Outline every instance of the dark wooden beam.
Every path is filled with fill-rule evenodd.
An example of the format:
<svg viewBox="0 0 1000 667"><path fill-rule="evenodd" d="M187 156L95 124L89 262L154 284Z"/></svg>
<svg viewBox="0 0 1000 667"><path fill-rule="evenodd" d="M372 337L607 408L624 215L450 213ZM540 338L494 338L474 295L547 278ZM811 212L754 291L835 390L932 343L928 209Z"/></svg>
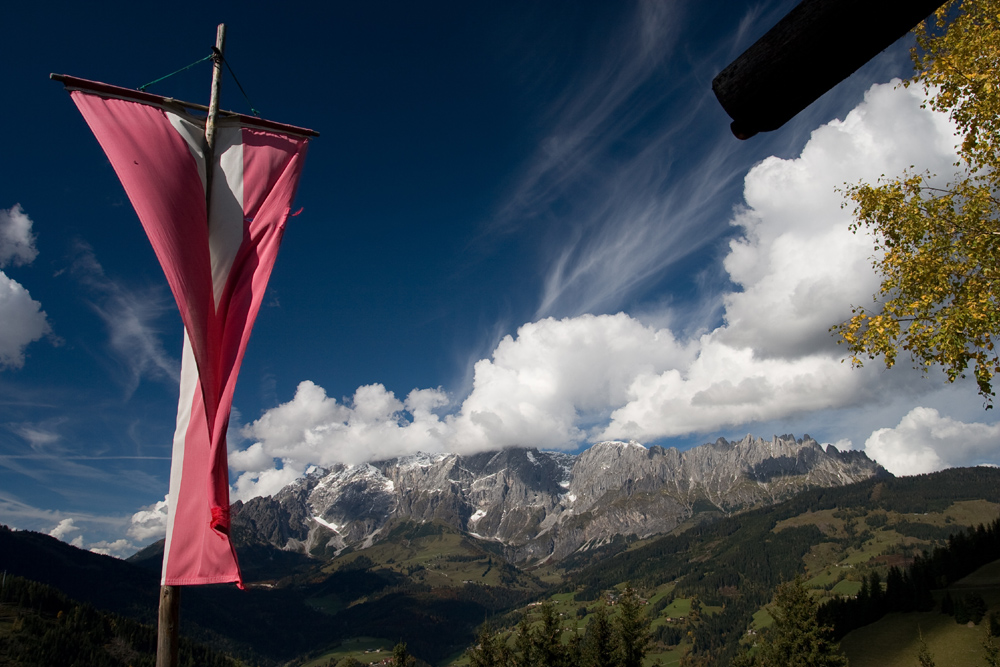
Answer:
<svg viewBox="0 0 1000 667"><path fill-rule="evenodd" d="M731 127L735 136L744 140L760 132L775 130L906 33L943 4L945 0L804 0L769 31L715 77L712 86L718 100L733 120Z"/></svg>

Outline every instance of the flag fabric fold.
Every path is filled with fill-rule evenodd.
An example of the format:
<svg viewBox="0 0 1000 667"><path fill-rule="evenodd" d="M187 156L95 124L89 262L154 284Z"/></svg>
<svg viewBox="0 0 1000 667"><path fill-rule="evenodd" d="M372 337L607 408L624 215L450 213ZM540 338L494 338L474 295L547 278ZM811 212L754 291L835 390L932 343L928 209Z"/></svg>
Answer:
<svg viewBox="0 0 1000 667"><path fill-rule="evenodd" d="M170 99L83 80L62 77L70 95L103 148L136 211L165 274L185 325L178 409L170 478L168 526L164 554L162 584L183 585L235 582L242 588L242 579L229 532L229 481L226 438L237 376L276 256L304 161L310 131L242 116L225 115L218 117L214 153L207 158L204 137L205 120Z"/></svg>

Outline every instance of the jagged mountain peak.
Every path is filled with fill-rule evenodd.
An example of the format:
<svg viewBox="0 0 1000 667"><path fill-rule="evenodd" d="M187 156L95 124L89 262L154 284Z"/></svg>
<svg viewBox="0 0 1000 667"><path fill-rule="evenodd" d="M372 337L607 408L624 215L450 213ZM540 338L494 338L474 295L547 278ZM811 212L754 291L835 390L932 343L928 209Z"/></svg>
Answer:
<svg viewBox="0 0 1000 667"><path fill-rule="evenodd" d="M594 444L587 450L599 449L597 450L610 449L621 451L632 448L633 449L646 450L649 448L635 440L624 441L614 440L602 441Z"/></svg>
<svg viewBox="0 0 1000 667"><path fill-rule="evenodd" d="M398 458L393 460L401 467L413 468L411 467L425 468L436 465L445 460L456 455L447 453L427 453L418 451L414 454Z"/></svg>
<svg viewBox="0 0 1000 667"><path fill-rule="evenodd" d="M420 453L391 460L317 468L270 499L255 499L236 508L234 528L251 534L245 539L320 555L334 553L348 546L363 548L378 539L387 523L394 520L439 521L477 537L501 543L512 560L525 561L564 557L576 551L607 542L616 535L646 536L667 531L709 508L725 513L772 503L806 487L842 485L885 472L862 452L841 452L831 446L825 449L809 436L775 435L769 441L749 434L736 442L723 439L681 452L675 448L647 447L636 441L600 441L577 455L527 448L512 448L469 455Z"/></svg>

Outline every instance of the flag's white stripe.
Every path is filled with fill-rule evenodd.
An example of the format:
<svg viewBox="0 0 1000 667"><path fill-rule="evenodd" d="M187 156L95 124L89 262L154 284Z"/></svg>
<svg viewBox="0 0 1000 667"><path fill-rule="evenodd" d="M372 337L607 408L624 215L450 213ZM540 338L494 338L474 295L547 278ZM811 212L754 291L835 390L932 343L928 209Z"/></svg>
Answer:
<svg viewBox="0 0 1000 667"><path fill-rule="evenodd" d="M204 190L207 183L204 151L205 143L204 135L205 131L203 126L200 126L188 118L169 111L163 110L170 123L178 133L186 142L196 162L199 176Z"/></svg>
<svg viewBox="0 0 1000 667"><path fill-rule="evenodd" d="M215 137L215 155L209 215L209 242L212 265L213 290L216 307L226 285L233 262L243 240L244 223L243 206L243 159L242 130L240 126L217 126ZM204 128L182 115L165 111L167 117L173 127L186 142L197 165L202 185L206 188L206 174L204 150Z"/></svg>
<svg viewBox="0 0 1000 667"><path fill-rule="evenodd" d="M215 169L213 173L209 217L209 241L215 302L217 307L226 284L236 255L244 239L243 182L243 160L242 127L222 127L217 129L215 151Z"/></svg>
<svg viewBox="0 0 1000 667"><path fill-rule="evenodd" d="M186 329L184 335L180 384L180 388L176 426L173 442L168 503L167 533L165 539L161 581L163 585L167 570L167 564L170 552L171 540L173 534L176 502L179 497L184 461L185 441L190 421L195 394L199 379L197 367Z"/></svg>

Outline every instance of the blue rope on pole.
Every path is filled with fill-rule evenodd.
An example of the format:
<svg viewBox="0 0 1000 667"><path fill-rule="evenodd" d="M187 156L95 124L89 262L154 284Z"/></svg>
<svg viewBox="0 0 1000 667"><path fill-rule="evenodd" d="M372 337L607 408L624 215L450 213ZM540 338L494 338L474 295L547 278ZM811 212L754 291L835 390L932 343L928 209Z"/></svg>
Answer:
<svg viewBox="0 0 1000 667"><path fill-rule="evenodd" d="M147 87L157 83L186 70L206 60L212 59L215 53L210 53L209 55L199 60L173 72L148 83L138 88L139 91L145 91Z"/></svg>
<svg viewBox="0 0 1000 667"><path fill-rule="evenodd" d="M137 90L145 92L148 87L186 70L209 59L220 59L226 66L251 109L252 114L256 117L260 118L260 113L253 105L234 72L227 59L213 46L212 51L209 55L173 72L141 86Z"/></svg>

